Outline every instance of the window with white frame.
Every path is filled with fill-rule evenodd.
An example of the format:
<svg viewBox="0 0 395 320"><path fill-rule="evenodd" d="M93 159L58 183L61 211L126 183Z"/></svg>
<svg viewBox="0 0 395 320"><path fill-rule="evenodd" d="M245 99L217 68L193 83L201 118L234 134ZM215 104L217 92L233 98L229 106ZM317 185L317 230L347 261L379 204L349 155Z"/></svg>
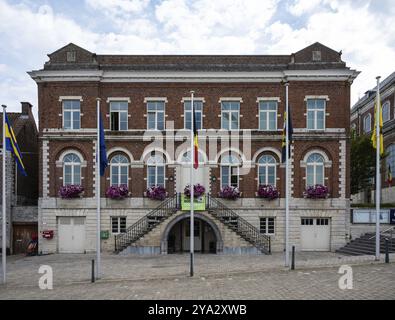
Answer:
<svg viewBox="0 0 395 320"><path fill-rule="evenodd" d="M63 161L63 184L66 185L80 185L81 183L81 159L74 153L69 153L64 156Z"/></svg>
<svg viewBox="0 0 395 320"><path fill-rule="evenodd" d="M71 130L75 130L80 129L80 114L81 116L80 107L80 100L64 100L62 101L63 107L63 128L66 129Z"/></svg>
<svg viewBox="0 0 395 320"><path fill-rule="evenodd" d="M385 180L389 179L388 178L389 169L391 169L391 172L392 176L395 176L395 144L390 144L386 149L386 153L388 154L386 158L386 168L385 173L386 171L386 176Z"/></svg>
<svg viewBox="0 0 395 320"><path fill-rule="evenodd" d="M163 101L151 101L147 102L147 129L150 130L164 130L165 128L165 102Z"/></svg>
<svg viewBox="0 0 395 320"><path fill-rule="evenodd" d="M277 165L276 161L274 157L270 155L263 155L259 158L258 163L258 181L259 185L267 185L276 186L276 165Z"/></svg>
<svg viewBox="0 0 395 320"><path fill-rule="evenodd" d="M152 155L148 158L147 163L147 186L149 187L158 185L164 187L165 185L165 163L164 159L162 155Z"/></svg>
<svg viewBox="0 0 395 320"><path fill-rule="evenodd" d="M382 107L382 116L383 122L389 121L390 119L390 102L388 101L384 103Z"/></svg>
<svg viewBox="0 0 395 320"><path fill-rule="evenodd" d="M238 101L222 101L221 104L221 128L227 130L237 130L239 129L240 107L240 102Z"/></svg>
<svg viewBox="0 0 395 320"><path fill-rule="evenodd" d="M307 186L313 186L317 184L325 185L324 184L324 159L322 155L318 153L313 153L307 158L306 165L306 182Z"/></svg>
<svg viewBox="0 0 395 320"><path fill-rule="evenodd" d="M272 235L275 234L275 218L273 217L261 217L260 220L260 233L268 235Z"/></svg>
<svg viewBox="0 0 395 320"><path fill-rule="evenodd" d="M112 231L113 234L117 234L126 232L126 217L111 217L111 221Z"/></svg>
<svg viewBox="0 0 395 320"><path fill-rule="evenodd" d="M116 131L120 131L127 130L128 128L128 102L126 101L111 101L110 104L110 120L111 130Z"/></svg>
<svg viewBox="0 0 395 320"><path fill-rule="evenodd" d="M110 167L111 185L113 186L128 185L128 178L129 162L126 156L120 154L113 156L110 162Z"/></svg>
<svg viewBox="0 0 395 320"><path fill-rule="evenodd" d="M325 116L326 100L324 99L307 99L307 129L312 130L324 130L325 128Z"/></svg>
<svg viewBox="0 0 395 320"><path fill-rule="evenodd" d="M241 164L239 159L235 155L229 154L230 155L225 155L221 157L221 187L223 187L228 186L239 187L239 168Z"/></svg>
<svg viewBox="0 0 395 320"><path fill-rule="evenodd" d="M371 131L371 114L367 114L363 119L363 126L364 132L368 133L369 132Z"/></svg>
<svg viewBox="0 0 395 320"><path fill-rule="evenodd" d="M194 113L195 119L196 129L198 130L202 129L202 118L203 102L201 101L194 101L194 103L195 115ZM191 116L192 114L191 105L191 101L185 101L184 104L184 128L187 129L191 130L192 128L192 124L191 120L192 120Z"/></svg>
<svg viewBox="0 0 395 320"><path fill-rule="evenodd" d="M272 130L277 130L277 102L275 101L260 101L259 104L259 130L263 130L267 131Z"/></svg>

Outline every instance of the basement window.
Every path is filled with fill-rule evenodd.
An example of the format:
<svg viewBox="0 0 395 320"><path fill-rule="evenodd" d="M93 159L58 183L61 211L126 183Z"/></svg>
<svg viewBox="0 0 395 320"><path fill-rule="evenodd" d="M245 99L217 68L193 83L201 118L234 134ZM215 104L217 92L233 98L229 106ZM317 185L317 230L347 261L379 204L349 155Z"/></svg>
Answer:
<svg viewBox="0 0 395 320"><path fill-rule="evenodd" d="M126 231L126 217L111 217L112 233L114 234L125 233Z"/></svg>
<svg viewBox="0 0 395 320"><path fill-rule="evenodd" d="M273 235L275 232L275 218L273 217L267 217L263 218L260 218L260 233L268 235Z"/></svg>

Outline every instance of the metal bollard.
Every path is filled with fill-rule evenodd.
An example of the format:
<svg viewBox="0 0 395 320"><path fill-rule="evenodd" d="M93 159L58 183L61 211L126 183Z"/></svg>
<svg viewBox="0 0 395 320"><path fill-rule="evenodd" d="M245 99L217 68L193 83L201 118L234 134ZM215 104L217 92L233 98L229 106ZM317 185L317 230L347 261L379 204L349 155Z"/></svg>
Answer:
<svg viewBox="0 0 395 320"><path fill-rule="evenodd" d="M389 243L388 239L385 239L385 263L389 263L389 245L388 241Z"/></svg>
<svg viewBox="0 0 395 320"><path fill-rule="evenodd" d="M295 268L295 247L293 244L292 249L292 255L291 266L291 270L294 270Z"/></svg>
<svg viewBox="0 0 395 320"><path fill-rule="evenodd" d="M95 281L95 261L93 258L91 262L92 263L91 266L92 264L91 271L91 282L94 283Z"/></svg>

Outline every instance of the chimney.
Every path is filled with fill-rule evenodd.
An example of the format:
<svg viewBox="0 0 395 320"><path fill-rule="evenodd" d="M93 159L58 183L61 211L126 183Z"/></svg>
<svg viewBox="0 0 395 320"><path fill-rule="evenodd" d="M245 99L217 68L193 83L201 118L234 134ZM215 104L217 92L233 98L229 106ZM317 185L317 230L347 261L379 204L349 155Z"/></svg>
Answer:
<svg viewBox="0 0 395 320"><path fill-rule="evenodd" d="M31 112L32 104L28 102L21 102L22 108L22 115L27 115L31 114Z"/></svg>

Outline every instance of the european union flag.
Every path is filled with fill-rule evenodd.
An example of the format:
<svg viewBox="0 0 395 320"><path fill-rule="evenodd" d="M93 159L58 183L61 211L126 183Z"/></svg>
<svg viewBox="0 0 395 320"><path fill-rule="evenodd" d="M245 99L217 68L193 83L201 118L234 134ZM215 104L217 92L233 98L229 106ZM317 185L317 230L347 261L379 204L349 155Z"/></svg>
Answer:
<svg viewBox="0 0 395 320"><path fill-rule="evenodd" d="M100 115L100 121L99 136L100 136L99 154L100 160L99 158L100 168L100 175L103 176L105 172L105 170L108 165L108 161L106 151L105 140L103 123L101 113Z"/></svg>
<svg viewBox="0 0 395 320"><path fill-rule="evenodd" d="M22 175L27 176L24 165L22 159L22 154L17 143L15 135L11 125L8 118L7 113L4 112L5 120L5 132L6 150L11 152L16 162L18 168Z"/></svg>

